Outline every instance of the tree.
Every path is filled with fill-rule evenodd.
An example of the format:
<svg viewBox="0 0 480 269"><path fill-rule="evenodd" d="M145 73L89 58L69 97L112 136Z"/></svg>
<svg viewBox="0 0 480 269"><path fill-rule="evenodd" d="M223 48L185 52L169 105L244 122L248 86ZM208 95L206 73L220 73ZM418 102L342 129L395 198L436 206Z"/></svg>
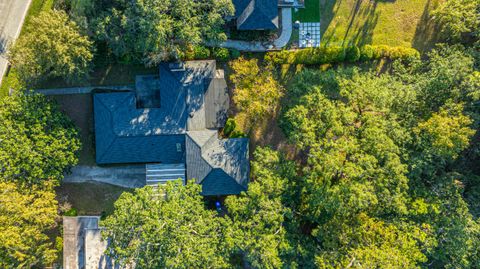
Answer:
<svg viewBox="0 0 480 269"><path fill-rule="evenodd" d="M0 268L40 268L43 266L49 266L56 258L56 250L52 248L52 243L49 237L46 233L54 227L57 214L57 202L55 199L55 193L53 189L53 182L46 181L30 188L21 188L13 182L4 182L0 181L0 228Z"/></svg>
<svg viewBox="0 0 480 269"><path fill-rule="evenodd" d="M459 104L447 105L447 107L442 107L439 112L433 113L429 119L423 122L420 122L416 128L414 128L414 132L418 137L419 141L418 144L422 146L424 154L431 154L435 156L440 156L446 158L456 159L459 153L465 149L468 145L471 137L474 135L475 131L468 127L472 124L472 120L469 117L462 114L463 110L463 105Z"/></svg>
<svg viewBox="0 0 480 269"><path fill-rule="evenodd" d="M461 41L462 35L465 34L474 34L480 25L480 1L476 0L448 0L433 12L434 19L440 24L441 33L447 40L456 41Z"/></svg>
<svg viewBox="0 0 480 269"><path fill-rule="evenodd" d="M252 163L252 176L256 180L249 184L248 191L237 196L230 196L224 201L228 210L228 215L232 218L234 230L238 233L235 241L236 250L243 259L248 265L247 267L258 268L280 268L284 265L281 257L287 252L290 246L286 238L286 230L284 226L284 222L291 217L291 212L288 207L283 204L283 200L287 186L287 178L295 174L293 163L286 161L284 157L268 148L257 148L254 154L254 160Z"/></svg>
<svg viewBox="0 0 480 269"><path fill-rule="evenodd" d="M283 95L283 88L273 76L272 71L269 67L259 67L257 59L246 60L242 57L232 62L231 66L233 70L233 73L230 78L235 86L233 100L242 112L245 112L250 120L254 122L266 116L275 112L279 104L280 99Z"/></svg>
<svg viewBox="0 0 480 269"><path fill-rule="evenodd" d="M172 57L176 57L190 45L199 45L205 41L212 42L225 41L227 36L223 32L224 18L233 15L234 9L231 0L155 0L141 1L113 0L110 8L98 19L96 32L100 40L107 42L115 55L128 59L141 59L148 65L153 65Z"/></svg>
<svg viewBox="0 0 480 269"><path fill-rule="evenodd" d="M79 28L74 22L70 21L66 13L62 11L47 11L40 13L38 17L33 18L25 33L17 40L9 52L9 60L20 76L26 83L32 83L54 77L60 77L65 79L70 82L87 78L90 68L90 63L93 57L92 50L92 43L86 36L82 36L79 32Z"/></svg>
<svg viewBox="0 0 480 269"><path fill-rule="evenodd" d="M111 240L108 251L112 257L123 265L134 263L137 268L227 268L229 255L232 244L230 228L231 224L227 218L218 217L215 211L206 209L200 194L201 186L192 182L183 187L181 180L161 185L156 189L149 187L135 190L135 193L123 193L115 203L115 212L102 223L106 229L105 236Z"/></svg>
<svg viewBox="0 0 480 269"><path fill-rule="evenodd" d="M19 93L0 100L0 181L23 183L29 185L47 180L52 180L58 183L66 169L76 164L77 160L77 153L80 147L80 141L78 137L78 132L70 119L58 110L55 104L42 95L38 94L17 92Z"/></svg>

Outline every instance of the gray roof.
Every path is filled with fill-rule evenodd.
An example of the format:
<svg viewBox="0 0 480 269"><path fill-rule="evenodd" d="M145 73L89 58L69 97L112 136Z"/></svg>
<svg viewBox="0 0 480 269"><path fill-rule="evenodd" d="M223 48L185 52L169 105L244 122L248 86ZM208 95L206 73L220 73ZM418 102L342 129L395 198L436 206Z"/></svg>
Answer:
<svg viewBox="0 0 480 269"><path fill-rule="evenodd" d="M270 30L277 29L279 24L278 21L278 0L235 0L233 1L236 11L235 13L237 18L237 29L242 30Z"/></svg>
<svg viewBox="0 0 480 269"><path fill-rule="evenodd" d="M131 92L123 92L121 93L100 93L94 95L94 107L96 151L96 163L101 164L124 163L147 163L151 162L174 163L184 162L184 137L186 122L186 117L177 112L168 112L157 109L136 109L135 102L135 94ZM177 152L177 144L180 144L182 150Z"/></svg>
<svg viewBox="0 0 480 269"><path fill-rule="evenodd" d="M202 195L216 195L237 194L247 189L249 174L248 149L248 139L244 138L228 139L219 139L217 131L208 130L203 131L193 131L187 133L186 144L186 151L187 179L196 179L196 182L202 185Z"/></svg>
<svg viewBox="0 0 480 269"><path fill-rule="evenodd" d="M202 194L207 195L219 195L236 194L246 190L249 176L248 147L248 139L219 139L217 129L223 127L226 121L229 104L228 89L222 72L216 70L215 61L194 61L183 64L160 64L158 75L136 76L136 91L101 93L94 94L94 105L96 152L97 164L135 163L186 164L187 179L196 179L202 186Z"/></svg>
<svg viewBox="0 0 480 269"><path fill-rule="evenodd" d="M94 94L96 152L96 161L100 164L125 163L147 163L151 162L174 163L184 162L184 135L187 130L202 130L206 128L218 128L224 125L229 100L224 79L217 78L215 61L192 61L185 64L184 70L172 71L168 63L160 64L158 76L138 76L136 86L138 88L136 92L119 92ZM148 103L149 92L153 90L159 90L160 107L153 107L155 103ZM147 104L150 108L138 108L138 99L146 98L141 105ZM177 143L181 145L182 151L177 151ZM217 100L212 100L217 97L222 97Z"/></svg>

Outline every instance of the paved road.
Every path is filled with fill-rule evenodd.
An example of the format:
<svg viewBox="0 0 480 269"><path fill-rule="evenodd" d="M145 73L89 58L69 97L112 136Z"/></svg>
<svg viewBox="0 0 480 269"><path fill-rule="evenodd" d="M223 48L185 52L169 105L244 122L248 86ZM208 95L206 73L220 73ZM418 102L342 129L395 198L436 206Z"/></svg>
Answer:
<svg viewBox="0 0 480 269"><path fill-rule="evenodd" d="M30 4L31 0L0 0L0 84L7 69L8 63L6 56L7 47L13 40L17 38L20 32L22 25Z"/></svg>

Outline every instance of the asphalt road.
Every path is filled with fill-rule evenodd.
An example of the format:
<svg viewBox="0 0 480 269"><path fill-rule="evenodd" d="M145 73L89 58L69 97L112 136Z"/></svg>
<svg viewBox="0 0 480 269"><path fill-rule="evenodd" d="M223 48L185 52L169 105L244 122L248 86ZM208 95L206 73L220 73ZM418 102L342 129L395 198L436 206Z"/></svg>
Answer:
<svg viewBox="0 0 480 269"><path fill-rule="evenodd" d="M18 36L20 32L22 25L30 4L31 0L0 0L0 84L7 69L8 63L6 57L6 53L8 45L15 40Z"/></svg>

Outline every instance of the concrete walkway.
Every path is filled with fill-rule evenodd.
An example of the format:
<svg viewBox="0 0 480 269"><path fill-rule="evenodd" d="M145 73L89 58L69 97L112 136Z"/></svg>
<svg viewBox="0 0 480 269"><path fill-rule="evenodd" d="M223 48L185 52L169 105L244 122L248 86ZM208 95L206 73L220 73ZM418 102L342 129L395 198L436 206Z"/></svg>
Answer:
<svg viewBox="0 0 480 269"><path fill-rule="evenodd" d="M110 184L127 188L139 188L145 186L146 178L146 172L145 165L124 165L105 167L93 166L79 165L72 168L71 174L65 176L62 182L73 183L80 183L93 181Z"/></svg>
<svg viewBox="0 0 480 269"><path fill-rule="evenodd" d="M6 55L8 49L8 45L14 41L19 35L26 15L31 2L31 0L0 0L0 85L8 66L8 61Z"/></svg>
<svg viewBox="0 0 480 269"><path fill-rule="evenodd" d="M81 87L64 88L44 89L39 89L35 90L36 93L40 93L46 95L64 95L83 94L87 94L91 92L95 89L114 90L133 90L135 86L136 85L121 85L119 86L103 86Z"/></svg>
<svg viewBox="0 0 480 269"><path fill-rule="evenodd" d="M287 45L290 39L292 32L292 8L282 8L281 10L282 20L281 18L282 23L281 27L282 31L280 35L273 43L267 42L249 41L231 40L219 44L220 47L236 49L241 51L260 52L264 52L270 50L277 50L282 48Z"/></svg>

